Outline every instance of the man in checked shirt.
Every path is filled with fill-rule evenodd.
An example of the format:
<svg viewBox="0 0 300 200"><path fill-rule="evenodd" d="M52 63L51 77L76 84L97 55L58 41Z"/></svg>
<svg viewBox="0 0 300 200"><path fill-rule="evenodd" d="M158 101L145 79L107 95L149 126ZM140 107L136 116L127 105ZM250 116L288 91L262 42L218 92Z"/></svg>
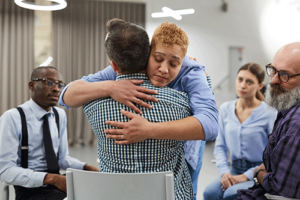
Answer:
<svg viewBox="0 0 300 200"><path fill-rule="evenodd" d="M180 69L186 52L181 49L185 46L187 47L188 41L186 33L175 25L166 23L166 29L173 33L173 39L181 41L180 45L176 44L168 45L161 42L154 47L155 53L149 61L153 67L159 66L164 58L168 64L156 71L159 77L153 78L151 73L146 73L146 68L150 51L149 39L146 31L141 27L118 19L114 19L107 22L108 33L105 42L105 49L111 63L113 70L117 73L116 82L128 79L144 80L140 86L145 87L151 90L156 90L158 94L155 97L160 100L158 102L146 101L153 109L140 108L143 112L140 120L144 120L155 123L164 122L169 122L182 119L191 116L191 112L188 95L184 92L180 92L165 86L170 82L175 79ZM140 173L170 171L174 172L174 187L176 200L189 200L193 199L193 190L192 183L187 164L185 160L183 141L179 138L159 138L163 136L146 138L131 144L123 145L117 144L127 138L122 135L113 136L112 134L107 135L105 129L111 129L116 130L112 126L108 125L107 121L129 122L131 117L127 118L124 113L130 114L131 109L127 106L118 102L110 97L104 97L84 104L83 109L88 119L97 138L97 150L100 163L100 172L119 173ZM188 132L181 137L188 137L185 139L191 139ZM161 31L164 36L169 31ZM152 128L152 135L157 132ZM153 61L160 64L153 65ZM133 103L138 103L136 98ZM139 137L146 137L142 135Z"/></svg>
<svg viewBox="0 0 300 200"><path fill-rule="evenodd" d="M271 81L267 88L266 95L266 102L271 106L278 110L278 115L274 127L273 132L269 137L269 141L263 154L263 164L258 167L254 170L254 179L256 179L256 184L247 190L240 190L238 199L248 200L249 199L258 199L256 200L266 199L265 193L299 199L300 197L300 42L296 42L284 46L278 50L273 59L272 63L267 65L266 68L267 74L271 77Z"/></svg>

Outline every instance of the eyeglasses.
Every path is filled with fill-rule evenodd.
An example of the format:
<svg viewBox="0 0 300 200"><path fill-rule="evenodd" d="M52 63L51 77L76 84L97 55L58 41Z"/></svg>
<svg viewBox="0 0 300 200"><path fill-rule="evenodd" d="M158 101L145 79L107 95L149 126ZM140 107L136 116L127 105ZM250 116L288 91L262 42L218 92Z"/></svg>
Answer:
<svg viewBox="0 0 300 200"><path fill-rule="evenodd" d="M36 78L31 81L44 81L48 87L53 87L55 83L56 84L58 85L58 89L62 90L66 85L66 84L61 81L56 81L52 79L48 78L38 79L40 78Z"/></svg>
<svg viewBox="0 0 300 200"><path fill-rule="evenodd" d="M276 74L278 72L278 77L280 81L285 83L288 82L290 76L291 77L299 76L300 74L290 75L289 76L286 72L280 71L277 71L271 64L267 64L269 65L266 65L266 70L267 74L271 77L274 77Z"/></svg>

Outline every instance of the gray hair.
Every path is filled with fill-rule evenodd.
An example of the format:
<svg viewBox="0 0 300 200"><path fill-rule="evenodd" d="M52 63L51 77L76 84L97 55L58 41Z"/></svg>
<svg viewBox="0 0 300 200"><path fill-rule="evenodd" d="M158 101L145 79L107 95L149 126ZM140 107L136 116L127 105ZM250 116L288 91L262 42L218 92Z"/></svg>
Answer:
<svg viewBox="0 0 300 200"><path fill-rule="evenodd" d="M284 88L277 84L268 84L265 95L265 102L272 107L279 111L290 109L292 107L297 103L299 102L300 98L300 85L290 90L288 90ZM281 91L281 93L277 92L276 89Z"/></svg>

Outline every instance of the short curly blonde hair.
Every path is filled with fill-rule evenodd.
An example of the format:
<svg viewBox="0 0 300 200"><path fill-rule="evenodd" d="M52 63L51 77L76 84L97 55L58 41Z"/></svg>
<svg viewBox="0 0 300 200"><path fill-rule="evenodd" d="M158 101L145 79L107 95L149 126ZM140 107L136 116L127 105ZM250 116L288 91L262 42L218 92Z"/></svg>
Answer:
<svg viewBox="0 0 300 200"><path fill-rule="evenodd" d="M180 46L184 54L185 55L186 55L189 42L187 34L180 28L174 23L170 23L166 21L167 22L164 22L155 29L157 30L155 30L151 40L151 45L153 48L156 44L161 43L165 45L173 45L175 44Z"/></svg>

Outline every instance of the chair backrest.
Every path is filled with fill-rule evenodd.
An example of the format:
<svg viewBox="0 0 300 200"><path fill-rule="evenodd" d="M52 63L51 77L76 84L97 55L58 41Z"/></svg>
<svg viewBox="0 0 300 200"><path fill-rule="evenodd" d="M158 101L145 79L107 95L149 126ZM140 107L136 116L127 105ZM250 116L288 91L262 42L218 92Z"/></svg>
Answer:
<svg viewBox="0 0 300 200"><path fill-rule="evenodd" d="M7 183L3 182L2 183L1 190L2 198L0 199L5 200L9 200L9 185Z"/></svg>
<svg viewBox="0 0 300 200"><path fill-rule="evenodd" d="M68 168L66 173L67 179L67 200L80 200L84 199L89 200L128 200L154 200L175 200L174 185L174 177L173 172L138 173L106 173L86 171Z"/></svg>

